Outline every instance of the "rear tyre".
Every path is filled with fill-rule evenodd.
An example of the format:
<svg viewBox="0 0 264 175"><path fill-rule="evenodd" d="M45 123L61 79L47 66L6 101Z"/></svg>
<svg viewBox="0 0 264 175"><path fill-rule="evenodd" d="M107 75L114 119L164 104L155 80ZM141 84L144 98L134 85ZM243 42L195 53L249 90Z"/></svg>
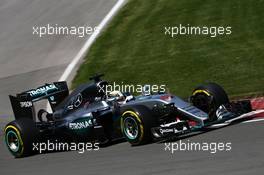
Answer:
<svg viewBox="0 0 264 175"><path fill-rule="evenodd" d="M133 106L132 108L124 110L124 112L122 112L121 123L121 129L124 136L131 145L135 146L139 145L146 144L152 141L151 128L156 126L157 122L156 123L156 119L153 115L152 117L151 111L147 108L143 106Z"/></svg>
<svg viewBox="0 0 264 175"><path fill-rule="evenodd" d="M208 83L208 84L197 86L199 87L195 88L190 99L192 104L198 108L202 110L207 113L208 113L210 122L211 121L217 120L216 111L220 105L229 103L229 100L227 94L221 86L215 83Z"/></svg>
<svg viewBox="0 0 264 175"><path fill-rule="evenodd" d="M15 120L6 125L5 130L5 141L9 151L17 158L28 156L33 154L33 143L39 131L38 131L33 120L26 118L20 118L22 119Z"/></svg>

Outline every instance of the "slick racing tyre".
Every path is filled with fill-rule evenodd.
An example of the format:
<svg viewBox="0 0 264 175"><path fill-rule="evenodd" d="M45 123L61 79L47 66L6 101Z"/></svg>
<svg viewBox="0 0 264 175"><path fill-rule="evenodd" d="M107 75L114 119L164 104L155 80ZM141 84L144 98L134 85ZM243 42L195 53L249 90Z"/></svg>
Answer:
<svg viewBox="0 0 264 175"><path fill-rule="evenodd" d="M156 118L151 115L151 111L147 108L143 106L134 106L128 109L127 109L122 112L121 121L121 129L124 136L131 145L135 146L139 145L146 144L152 141L151 128L155 126L156 126Z"/></svg>
<svg viewBox="0 0 264 175"><path fill-rule="evenodd" d="M229 104L229 100L227 95L223 88L219 85L215 83L208 83L208 84L197 86L199 87L195 88L190 99L191 103L198 108L207 113L208 113L209 117L209 121L213 121L217 119L216 112L216 111L220 105L227 104Z"/></svg>
<svg viewBox="0 0 264 175"><path fill-rule="evenodd" d="M17 120L15 120L6 125L5 130L5 141L9 151L17 158L28 156L32 154L33 154L33 143L38 133L38 129L37 129L33 120L26 118L21 118Z"/></svg>

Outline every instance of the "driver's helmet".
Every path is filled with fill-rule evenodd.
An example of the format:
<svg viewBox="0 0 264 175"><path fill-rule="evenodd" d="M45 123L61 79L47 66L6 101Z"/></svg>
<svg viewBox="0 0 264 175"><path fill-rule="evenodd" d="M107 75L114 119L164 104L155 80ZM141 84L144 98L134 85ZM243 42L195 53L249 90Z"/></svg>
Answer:
<svg viewBox="0 0 264 175"><path fill-rule="evenodd" d="M121 102L125 101L125 97L123 93L120 91L111 91L108 95L108 99L116 100L117 102Z"/></svg>

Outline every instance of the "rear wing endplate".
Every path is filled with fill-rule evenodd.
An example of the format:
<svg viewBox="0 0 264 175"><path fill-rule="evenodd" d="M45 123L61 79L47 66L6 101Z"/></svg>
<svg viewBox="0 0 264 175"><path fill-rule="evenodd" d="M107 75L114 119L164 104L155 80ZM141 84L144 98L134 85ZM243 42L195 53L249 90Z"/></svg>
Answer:
<svg viewBox="0 0 264 175"><path fill-rule="evenodd" d="M14 114L16 119L23 117L25 117L33 119L35 115L35 111L33 103L41 100L46 99L48 100L52 110L54 111L54 110L58 104L62 102L69 94L67 83L64 81L61 82L55 82L51 84L46 84L35 89L32 89L21 93L16 95L16 96L9 95L10 100Z"/></svg>

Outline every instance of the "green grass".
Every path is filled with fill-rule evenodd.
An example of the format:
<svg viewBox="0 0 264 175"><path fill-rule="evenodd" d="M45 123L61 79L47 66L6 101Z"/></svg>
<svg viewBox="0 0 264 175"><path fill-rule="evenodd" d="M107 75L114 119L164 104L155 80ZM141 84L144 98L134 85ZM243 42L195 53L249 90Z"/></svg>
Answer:
<svg viewBox="0 0 264 175"><path fill-rule="evenodd" d="M233 96L239 96L264 92L264 8L264 0L227 0L225 1L213 0L131 0L126 5L113 20L107 28L100 36L91 48L86 58L84 63L80 68L73 82L73 88L79 84L88 81L88 77L96 73L104 73L106 79L112 82L134 84L165 84L170 91L180 96L185 97L189 96L192 89L198 84L210 81L216 82L224 86L228 93ZM198 35L180 36L172 39L164 34L164 26L177 26L180 24L194 26L232 26L232 34L227 36L221 36L214 38L207 36Z"/></svg>

